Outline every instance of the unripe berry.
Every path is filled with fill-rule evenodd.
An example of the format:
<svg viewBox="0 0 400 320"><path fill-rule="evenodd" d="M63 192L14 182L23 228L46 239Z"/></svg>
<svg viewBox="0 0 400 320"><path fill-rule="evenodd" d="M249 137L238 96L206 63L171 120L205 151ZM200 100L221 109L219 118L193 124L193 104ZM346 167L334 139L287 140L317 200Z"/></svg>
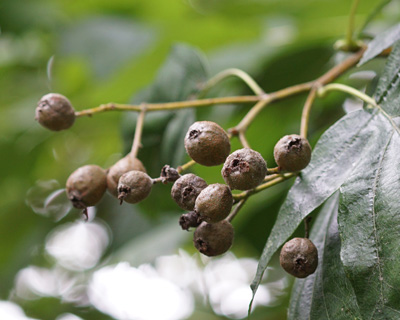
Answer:
<svg viewBox="0 0 400 320"><path fill-rule="evenodd" d="M280 263L283 269L290 274L298 278L304 278L314 273L317 267L318 263L318 253L317 249L310 239L306 238L294 238L287 242L283 247L280 254Z"/></svg>
<svg viewBox="0 0 400 320"><path fill-rule="evenodd" d="M58 131L70 128L73 124L75 120L75 112L69 100L64 96L60 94L54 93L49 93L42 97L38 103L35 114L35 119L43 126L49 129L54 131Z"/></svg>
<svg viewBox="0 0 400 320"><path fill-rule="evenodd" d="M118 198L121 202L125 201L132 204L137 203L143 200L150 194L153 183L151 178L145 173L141 171L129 171L121 176L118 186Z"/></svg>
<svg viewBox="0 0 400 320"><path fill-rule="evenodd" d="M205 166L215 166L223 163L230 152L230 142L227 133L216 123L208 121L199 121L191 125L185 137L185 147L187 152L192 159L198 163Z"/></svg>
<svg viewBox="0 0 400 320"><path fill-rule="evenodd" d="M71 201L74 206L79 209L85 209L86 207L93 206L100 201L102 197L106 190L107 185L106 180L106 174L105 170L100 167L96 165L86 165L75 170L69 177L66 183L66 189L68 197Z"/></svg>
<svg viewBox="0 0 400 320"><path fill-rule="evenodd" d="M267 165L260 153L248 148L240 149L232 153L226 160L221 172L224 179L231 189L244 190L248 190L257 187L264 179L267 173Z"/></svg>
<svg viewBox="0 0 400 320"><path fill-rule="evenodd" d="M130 153L123 158L116 162L113 166L109 168L107 175L107 188L110 194L118 198L118 183L120 178L124 173L135 170L138 171L146 172L145 168L140 160L136 158L132 158Z"/></svg>
<svg viewBox="0 0 400 320"><path fill-rule="evenodd" d="M226 185L216 183L218 184L212 184L207 187L201 191L196 200L195 205L195 211L199 216L200 220L205 221L210 223L214 223L226 218L229 214L231 210L233 203L233 199L232 194L230 188Z"/></svg>
<svg viewBox="0 0 400 320"><path fill-rule="evenodd" d="M186 210L193 210L194 208L196 199L202 190L207 187L207 183L201 178L193 174L185 174L175 181L174 185L171 189L171 196L180 207Z"/></svg>
<svg viewBox="0 0 400 320"><path fill-rule="evenodd" d="M220 255L228 251L232 245L234 236L234 231L233 227L229 221L223 220L219 222L211 224L206 222L202 222L199 227L195 231L193 240L194 244L198 251L205 255L210 256L215 256Z"/></svg>
<svg viewBox="0 0 400 320"><path fill-rule="evenodd" d="M277 143L274 148L274 157L276 162L280 169L291 172L299 171L305 168L309 163L311 159L311 147L307 139L298 135L295 134L291 135L287 135L280 139Z"/></svg>

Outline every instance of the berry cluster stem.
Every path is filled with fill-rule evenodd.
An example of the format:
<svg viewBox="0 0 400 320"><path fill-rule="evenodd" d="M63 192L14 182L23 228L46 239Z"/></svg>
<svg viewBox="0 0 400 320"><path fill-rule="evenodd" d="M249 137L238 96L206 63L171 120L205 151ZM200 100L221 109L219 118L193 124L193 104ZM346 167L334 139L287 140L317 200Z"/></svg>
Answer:
<svg viewBox="0 0 400 320"><path fill-rule="evenodd" d="M274 178L256 187L256 188L245 191L238 194L234 194L233 196L234 200L236 203L242 201L240 200L246 199L250 196L264 190L282 182L296 175L296 173L286 173L282 174L278 174L274 175ZM268 179L268 175L267 178L265 179Z"/></svg>
<svg viewBox="0 0 400 320"><path fill-rule="evenodd" d="M317 93L319 97L324 97L328 91L341 91L349 94L362 100L371 106L378 109L389 121L395 130L400 134L400 130L393 120L373 98L362 92L352 87L346 85L336 83L330 84L329 84L323 87L320 87L317 91Z"/></svg>
<svg viewBox="0 0 400 320"><path fill-rule="evenodd" d="M316 97L317 90L321 87L333 81L349 69L358 63L366 49L366 47L362 47L359 51L351 55L345 60L331 69L313 82L310 89L311 90L303 108L301 120L301 126L300 133L302 137L306 138L307 136L309 120L312 105Z"/></svg>
<svg viewBox="0 0 400 320"><path fill-rule="evenodd" d="M251 76L242 70L234 68L230 68L223 71L219 73L206 82L202 90L200 95L204 95L212 88L223 80L229 77L234 76L240 78L243 82L247 84L250 89L258 96L265 94L264 90L263 90Z"/></svg>
<svg viewBox="0 0 400 320"><path fill-rule="evenodd" d="M181 109L203 107L222 104L247 103L257 102L263 99L259 96L250 95L252 96L238 96L224 97L201 99L174 102L160 103L146 103L147 112L162 111L176 110ZM107 103L109 104L104 104L97 107L76 112L74 113L77 118L85 116L91 116L95 114L110 111L133 111L140 112L142 109L142 105L121 104L113 103Z"/></svg>
<svg viewBox="0 0 400 320"><path fill-rule="evenodd" d="M140 147L141 147L141 138L143 130L144 120L146 112L146 107L147 106L143 105L137 120L134 138L132 146L130 153L131 158L136 158Z"/></svg>
<svg viewBox="0 0 400 320"><path fill-rule="evenodd" d="M346 45L350 48L354 46L355 45L354 34L355 17L358 5L359 5L359 0L354 0L350 11L348 25L347 24L346 37Z"/></svg>
<svg viewBox="0 0 400 320"><path fill-rule="evenodd" d="M245 203L247 199L248 198L244 198L238 202L234 210L230 213L226 219L229 222L231 222L236 216Z"/></svg>

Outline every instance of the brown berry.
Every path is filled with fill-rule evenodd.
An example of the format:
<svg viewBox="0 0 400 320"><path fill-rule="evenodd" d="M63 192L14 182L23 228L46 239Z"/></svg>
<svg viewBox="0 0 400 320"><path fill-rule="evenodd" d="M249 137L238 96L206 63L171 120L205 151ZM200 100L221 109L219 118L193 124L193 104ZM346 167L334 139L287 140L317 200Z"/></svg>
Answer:
<svg viewBox="0 0 400 320"><path fill-rule="evenodd" d="M86 165L79 168L72 173L69 177L66 183L66 189L68 197L71 201L74 206L79 209L85 209L86 207L93 206L98 203L101 199L106 190L107 185L106 180L106 174L105 170L100 167L96 165Z"/></svg>
<svg viewBox="0 0 400 320"><path fill-rule="evenodd" d="M307 139L298 135L295 134L291 135L287 135L280 139L277 143L274 148L274 157L276 162L280 169L291 172L299 171L305 168L309 163L311 159L311 147Z"/></svg>
<svg viewBox="0 0 400 320"><path fill-rule="evenodd" d="M162 168L160 175L162 183L166 184L169 182L174 182L180 178L180 175L178 171L174 168L168 165L166 165Z"/></svg>
<svg viewBox="0 0 400 320"><path fill-rule="evenodd" d="M232 245L234 236L234 231L233 227L230 222L223 220L219 222L211 224L206 222L202 222L199 227L195 230L193 242L198 251L205 255L210 256L215 256L220 255L228 251Z"/></svg>
<svg viewBox="0 0 400 320"><path fill-rule="evenodd" d="M245 148L233 152L226 160L221 172L224 179L231 189L244 190L248 190L257 187L264 179L267 173L267 165L260 153L249 148Z"/></svg>
<svg viewBox="0 0 400 320"><path fill-rule="evenodd" d="M54 93L49 93L42 97L39 101L36 110L35 115L35 119L43 126L49 129L54 131L58 131L70 128L73 124L75 120L75 111L70 102L66 97L60 94Z"/></svg>
<svg viewBox="0 0 400 320"><path fill-rule="evenodd" d="M198 163L205 166L215 166L223 163L230 152L230 142L227 133L216 123L208 121L199 121L191 125L185 137L185 147L187 152L192 159Z"/></svg>
<svg viewBox="0 0 400 320"><path fill-rule="evenodd" d="M193 210L194 208L196 199L202 190L207 187L207 183L201 178L193 174L185 174L175 181L174 185L171 189L171 196L180 207L186 210Z"/></svg>
<svg viewBox="0 0 400 320"><path fill-rule="evenodd" d="M218 184L212 184L207 187L201 191L196 200L195 205L195 210L199 215L200 221L205 221L210 223L214 223L226 218L229 214L231 210L233 203L233 199L232 194L230 188L226 185L216 183Z"/></svg>
<svg viewBox="0 0 400 320"><path fill-rule="evenodd" d="M113 166L109 168L107 175L107 188L110 194L118 198L118 183L120 178L124 173L135 170L138 171L146 172L145 168L140 160L136 158L132 158L130 153L123 158L116 162Z"/></svg>
<svg viewBox="0 0 400 320"><path fill-rule="evenodd" d="M294 238L287 242L283 247L280 254L280 263L283 269L290 274L298 278L304 278L314 273L317 267L318 263L318 253L317 249L310 239L306 238Z"/></svg>
<svg viewBox="0 0 400 320"><path fill-rule="evenodd" d="M143 200L150 194L153 183L152 179L145 173L141 171L129 171L121 176L118 186L118 199L122 202L123 201L134 204L139 202Z"/></svg>
<svg viewBox="0 0 400 320"><path fill-rule="evenodd" d="M195 211L191 211L189 212L181 215L181 216L179 220L179 223L182 229L185 230L189 230L189 228L199 226L201 222L198 215Z"/></svg>

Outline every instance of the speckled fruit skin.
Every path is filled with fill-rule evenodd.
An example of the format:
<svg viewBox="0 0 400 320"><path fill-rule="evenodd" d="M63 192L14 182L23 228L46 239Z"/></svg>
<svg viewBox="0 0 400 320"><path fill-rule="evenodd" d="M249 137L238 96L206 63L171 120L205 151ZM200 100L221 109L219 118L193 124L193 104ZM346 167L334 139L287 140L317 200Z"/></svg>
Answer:
<svg viewBox="0 0 400 320"><path fill-rule="evenodd" d="M307 238L294 238L287 242L283 247L280 254L280 263L283 269L290 274L298 278L304 278L314 273L318 265L318 251L312 241Z"/></svg>
<svg viewBox="0 0 400 320"><path fill-rule="evenodd" d="M211 224L206 222L202 222L197 228L194 233L194 237L193 239L194 245L198 251L205 255L212 257L213 256L217 256L227 252L232 245L234 237L234 231L233 227L230 222L223 220L219 222Z"/></svg>
<svg viewBox="0 0 400 320"><path fill-rule="evenodd" d="M104 194L107 186L106 179L106 171L97 165L86 165L79 168L70 175L66 183L66 191L68 196L75 208L84 209L87 207L93 206L99 202Z"/></svg>
<svg viewBox="0 0 400 320"><path fill-rule="evenodd" d="M248 190L257 187L264 179L267 173L267 164L259 152L247 148L237 150L227 157L221 172L221 173L225 181L231 189L244 190Z"/></svg>
<svg viewBox="0 0 400 320"><path fill-rule="evenodd" d="M201 220L206 222L213 223L220 221L228 216L231 210L233 203L233 199L232 194L230 189L227 185L221 184L212 184L207 187L201 191L196 200L195 205L195 211L199 216Z"/></svg>
<svg viewBox="0 0 400 320"><path fill-rule="evenodd" d="M137 171L133 170L135 171L130 171L122 175L119 181L118 188L118 198L126 202L133 204L137 203L143 200L150 194L152 187L153 183L151 178L145 173L141 171Z"/></svg>
<svg viewBox="0 0 400 320"><path fill-rule="evenodd" d="M276 162L280 169L291 172L299 171L305 168L309 164L311 157L312 150L308 140L298 135L295 134L291 135L287 135L280 139L277 143L274 148L274 157Z"/></svg>
<svg viewBox="0 0 400 320"><path fill-rule="evenodd" d="M70 128L74 124L75 118L75 111L70 102L66 97L60 94L54 93L50 93L43 96L39 101L35 113L35 118L42 126L51 130L56 131L64 130Z"/></svg>
<svg viewBox="0 0 400 320"><path fill-rule="evenodd" d="M206 166L213 166L223 164L230 152L230 141L226 132L216 123L208 121L199 121L191 125L185 137L185 148L190 157L199 164Z"/></svg>
<svg viewBox="0 0 400 320"><path fill-rule="evenodd" d="M147 172L144 166L140 160L136 158L132 158L129 153L128 155L118 161L111 167L109 169L107 173L107 186L108 192L114 196L114 197L118 197L118 183L120 178L124 173L135 170L138 171Z"/></svg>
<svg viewBox="0 0 400 320"><path fill-rule="evenodd" d="M175 201L182 209L189 210L193 210L195 205L196 200L201 191L207 187L208 185L203 179L193 174L185 174L175 181L174 185L171 189L171 196Z"/></svg>

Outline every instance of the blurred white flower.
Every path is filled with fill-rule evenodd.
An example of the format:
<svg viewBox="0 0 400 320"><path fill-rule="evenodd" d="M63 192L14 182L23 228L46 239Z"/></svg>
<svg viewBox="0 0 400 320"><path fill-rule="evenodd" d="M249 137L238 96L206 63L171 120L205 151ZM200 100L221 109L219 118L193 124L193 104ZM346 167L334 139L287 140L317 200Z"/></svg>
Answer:
<svg viewBox="0 0 400 320"><path fill-rule="evenodd" d="M0 301L0 319L5 320L35 320L35 319L27 317L21 307L14 303L9 301Z"/></svg>
<svg viewBox="0 0 400 320"><path fill-rule="evenodd" d="M16 277L15 286L16 295L24 299L36 299L40 296L51 297L60 297L67 293L72 288L76 281L76 279L70 275L65 270L57 269L51 269L41 268L34 266L30 266L19 271Z"/></svg>
<svg viewBox="0 0 400 320"><path fill-rule="evenodd" d="M102 224L98 222L92 222L76 221L78 222L64 224L52 231L47 240L45 248L48 253L55 258L60 265L70 270L78 271L92 268L97 264L103 254L109 243L109 234L107 228Z"/></svg>
<svg viewBox="0 0 400 320"><path fill-rule="evenodd" d="M179 255L162 256L156 259L155 264L155 268L160 277L164 278L174 283L180 287L185 289L189 289L194 292L202 294L205 294L205 289L202 277L202 270L199 266L195 258L189 255L183 250L179 250Z"/></svg>
<svg viewBox="0 0 400 320"><path fill-rule="evenodd" d="M182 289L172 282L159 276L154 268L149 265L143 265L138 268L131 267L128 263L122 262L115 266L110 266L102 268L94 273L88 288L88 295L91 303L99 310L119 320L155 320L168 320L183 319L189 316L193 311L194 306L193 297L190 291Z"/></svg>
<svg viewBox="0 0 400 320"><path fill-rule="evenodd" d="M239 319L246 317L249 303L252 297L252 293L250 286L256 272L258 262L254 259L245 258L237 259L231 252L220 258L209 259L204 270L204 278L209 296L210 303L215 313L232 318ZM257 293L253 302L253 308L258 305L262 305L266 306L275 304L278 296L283 293L276 288L285 289L284 277L274 283L274 292L272 293L268 284L261 284L258 289Z"/></svg>
<svg viewBox="0 0 400 320"><path fill-rule="evenodd" d="M82 318L70 313L66 313L64 314L63 314L57 317L56 320L83 320Z"/></svg>

